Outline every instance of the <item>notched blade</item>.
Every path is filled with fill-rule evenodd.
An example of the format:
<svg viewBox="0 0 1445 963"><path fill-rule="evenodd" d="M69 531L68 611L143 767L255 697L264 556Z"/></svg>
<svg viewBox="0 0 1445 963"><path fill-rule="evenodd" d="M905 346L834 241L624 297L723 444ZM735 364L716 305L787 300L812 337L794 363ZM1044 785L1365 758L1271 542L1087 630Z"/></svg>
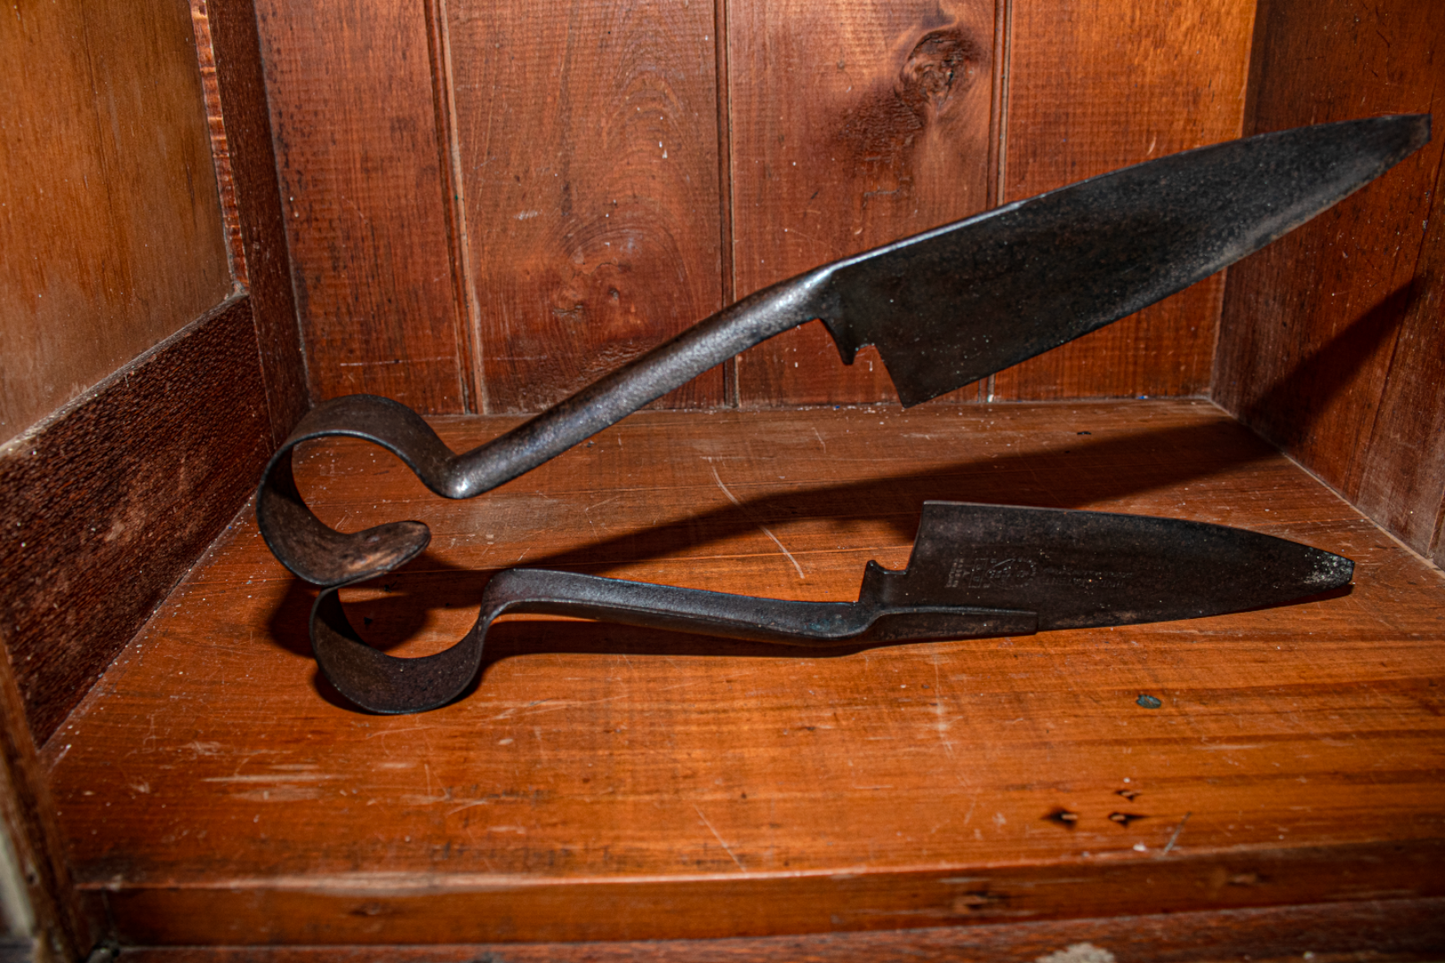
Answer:
<svg viewBox="0 0 1445 963"><path fill-rule="evenodd" d="M1282 604L1349 585L1353 570L1350 559L1284 539L1230 527L1173 519L1081 511L939 502L927 502L907 571L893 572L870 566L862 593L890 605L951 605L1036 611L1039 631L1193 618Z"/></svg>
<svg viewBox="0 0 1445 963"><path fill-rule="evenodd" d="M1024 360L1141 309L1212 274L1302 224L1384 172L1429 140L1429 115L1402 115L1312 126L1196 149L1106 174L860 255L833 268L818 309L848 363L865 344L876 345L905 406L920 403Z"/></svg>

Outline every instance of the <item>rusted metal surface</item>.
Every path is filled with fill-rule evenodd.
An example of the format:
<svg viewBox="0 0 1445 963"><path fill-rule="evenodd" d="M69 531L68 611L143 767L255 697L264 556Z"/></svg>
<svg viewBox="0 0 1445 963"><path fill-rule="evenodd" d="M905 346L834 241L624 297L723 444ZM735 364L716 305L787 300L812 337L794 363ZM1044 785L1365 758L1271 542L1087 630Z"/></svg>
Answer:
<svg viewBox="0 0 1445 963"><path fill-rule="evenodd" d="M291 476L292 449L303 441L331 436L364 438L397 454L437 495L472 498L525 473L742 350L814 318L824 319L847 363L863 345L876 345L905 406L928 400L1092 331L1190 285L1278 238L1380 175L1429 139L1429 117L1414 114L1312 126L1189 151L1091 179L815 269L743 299L506 434L469 452L454 454L416 412L390 400L357 394L324 403L307 415L268 465L256 502L259 526L273 552L294 574L323 587L312 626L332 625L339 610L334 589L386 573L422 552L430 537L424 523L402 521L347 535L329 528L308 509ZM1279 602L1334 586L1294 582L1253 602L1249 587L1270 571L1230 542L1221 543L1230 565L1251 573L1241 579L1197 579L1182 565L1178 600L1161 593L1152 610L1128 594L1080 625L1140 621L1139 611L1158 611L1148 618L1175 618L1179 599L1211 612ZM392 696L361 696L399 712L437 704L433 696L469 671L453 693L469 682L476 663L464 644L389 676L366 667L365 648L337 646L355 663L350 696L390 686ZM1112 549L1128 526L1100 523L1059 575L1059 588L1087 578L1093 558ZM746 608L761 601L730 595L717 604L762 632L764 616ZM599 602L574 580L562 594L569 613ZM670 618L671 596L648 601L650 625ZM1041 613L1039 622L1082 617L1068 607ZM1081 538L1075 521L1060 523L1058 538ZM532 587L526 604L542 604L550 591ZM991 593L983 607L1014 609ZM911 605L961 605L919 597ZM719 628L693 613L689 626ZM621 599L638 591L611 583ZM317 636L318 656L329 644ZM1044 538L1050 552L1062 543Z"/></svg>

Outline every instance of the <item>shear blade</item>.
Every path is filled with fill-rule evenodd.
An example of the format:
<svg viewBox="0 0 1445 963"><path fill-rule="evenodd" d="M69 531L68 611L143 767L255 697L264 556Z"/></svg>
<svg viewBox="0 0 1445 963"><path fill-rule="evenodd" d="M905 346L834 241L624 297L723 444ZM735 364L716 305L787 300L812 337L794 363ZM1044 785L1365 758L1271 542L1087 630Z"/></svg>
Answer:
<svg viewBox="0 0 1445 963"><path fill-rule="evenodd" d="M877 592L889 605L932 604L1035 611L1040 631L1196 618L1253 608L1273 606L1348 586L1354 569L1349 559L1295 542L1247 530L1177 519L1083 511L938 502L927 502L907 570L901 573L879 570Z"/></svg>
<svg viewBox="0 0 1445 963"><path fill-rule="evenodd" d="M829 272L815 303L847 363L864 344L876 345L904 406L920 403L1037 355L1143 308L1202 279L1261 248L1362 187L1430 140L1429 115L1396 115L1325 124L1260 135L1179 153L1084 180L866 253L820 270Z"/></svg>

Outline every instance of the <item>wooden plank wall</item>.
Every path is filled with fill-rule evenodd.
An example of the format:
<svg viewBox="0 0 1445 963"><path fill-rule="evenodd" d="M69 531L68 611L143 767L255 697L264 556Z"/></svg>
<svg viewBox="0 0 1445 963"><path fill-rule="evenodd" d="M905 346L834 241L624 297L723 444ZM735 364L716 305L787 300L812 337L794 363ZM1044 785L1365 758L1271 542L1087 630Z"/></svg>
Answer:
<svg viewBox="0 0 1445 963"><path fill-rule="evenodd" d="M1014 3L1004 199L1013 201L1123 166L1240 135L1255 3L1160 3L1155 0L1072 0L1066 3ZM1218 275L1128 319L997 375L991 394L998 399L1063 399L1084 397L1183 396L1202 394L1208 389L1223 277Z"/></svg>
<svg viewBox="0 0 1445 963"><path fill-rule="evenodd" d="M469 245L465 274L476 293L480 369L476 372L488 411L535 411L560 399L721 307L719 167L714 12L708 4L657 0L638 3L586 2L560 6L452 0L446 14L455 105L457 159ZM716 406L724 401L721 371L713 371L673 394L673 406Z"/></svg>
<svg viewBox="0 0 1445 963"><path fill-rule="evenodd" d="M5 19L5 70L30 66L5 139L5 278L16 294L1 315L7 399L51 400L45 419L0 448L0 513L8 578L0 603L0 633L11 660L31 731L38 741L46 738L244 500L270 451L308 405L294 316L252 8L247 0L147 0L125 17L88 4L39 5ZM224 216L211 150L212 138L224 147L230 183ZM82 378L99 382L67 406L57 406ZM33 83L37 63L52 61L49 84ZM232 268L253 287L232 291ZM220 53L197 52L197 36ZM56 211L43 212L46 197L56 198Z"/></svg>
<svg viewBox="0 0 1445 963"><path fill-rule="evenodd" d="M184 2L153 0L121 5L62 1L20 5L0 19L0 83L6 102L0 128L0 346L5 375L0 381L0 443L6 442L228 296L232 282L205 117L190 18Z"/></svg>
<svg viewBox="0 0 1445 963"><path fill-rule="evenodd" d="M449 243L444 135L438 130L428 26L422 4L372 0L257 0L256 11L296 299L312 392L321 397L360 392L386 395L425 411L469 410L468 373Z"/></svg>
<svg viewBox="0 0 1445 963"><path fill-rule="evenodd" d="M1441 527L1445 514L1445 329L1440 320L1445 289L1445 218L1441 218L1442 118L1437 111L1434 140L1386 177L1230 273L1219 343L1214 396L1222 405L1281 447L1414 549L1445 564ZM1445 98L1445 4L1392 0L1366 7L1343 0L1263 0L1251 74L1250 132L1376 114L1432 111Z"/></svg>
<svg viewBox="0 0 1445 963"><path fill-rule="evenodd" d="M0 594L0 815L24 872L39 937L55 959L83 959L98 936L77 906L36 746L61 731L65 717L247 499L266 457L309 404L281 214L254 9L248 0L140 0L129 4L35 3L17 5L0 19L0 70L8 97L0 130L0 344L5 367L0 405L0 550L7 576Z"/></svg>
<svg viewBox="0 0 1445 963"><path fill-rule="evenodd" d="M1139 0L923 0L871 5L852 0L575 1L545 9L490 0L349 0L342 4L259 0L261 38L312 391L320 398L360 390L390 395L430 412L534 412L735 298L808 267L1123 164L1236 136L1242 125L1255 0L1160 4ZM1215 279L1114 329L952 397L1064 398L1199 394L1208 386L1222 283ZM887 400L897 397L871 349L848 371L817 325L773 340L663 400L671 406L778 406Z"/></svg>
<svg viewBox="0 0 1445 963"><path fill-rule="evenodd" d="M728 6L732 193L735 290L742 295L826 262L989 208L989 138L995 58L996 9L993 0L920 0L891 4L864 4L846 0L737 1ZM738 363L738 401L744 405L868 402L897 398L878 357L870 348L847 371L823 326L816 324L769 341L744 355Z"/></svg>

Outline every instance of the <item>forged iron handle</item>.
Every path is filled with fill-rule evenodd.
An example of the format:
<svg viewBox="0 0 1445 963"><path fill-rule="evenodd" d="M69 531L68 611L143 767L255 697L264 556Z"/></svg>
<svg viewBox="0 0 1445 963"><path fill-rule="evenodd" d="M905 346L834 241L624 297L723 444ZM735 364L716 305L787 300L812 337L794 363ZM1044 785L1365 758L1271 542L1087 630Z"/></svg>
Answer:
<svg viewBox="0 0 1445 963"><path fill-rule="evenodd" d="M854 643L893 644L932 639L1033 634L1039 622L1035 612L969 606L892 604L871 591L895 574L870 562L859 602L804 602L760 598L540 569L510 569L497 573L485 588L478 621L464 638L444 652L417 658L392 657L363 643L346 617L334 588L323 590L312 610L311 635L318 664L334 687L356 705L374 712L392 714L423 711L448 703L464 691L479 672L486 633L496 619L506 612L567 615L634 626L815 648L831 648Z"/></svg>

